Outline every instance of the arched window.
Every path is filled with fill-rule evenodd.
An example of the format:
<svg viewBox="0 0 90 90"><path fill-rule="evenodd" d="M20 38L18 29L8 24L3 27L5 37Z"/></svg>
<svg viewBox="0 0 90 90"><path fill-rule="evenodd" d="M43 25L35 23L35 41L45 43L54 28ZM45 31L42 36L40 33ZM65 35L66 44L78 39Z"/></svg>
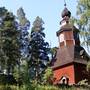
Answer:
<svg viewBox="0 0 90 90"><path fill-rule="evenodd" d="M69 78L65 76L62 76L62 77L59 82L59 84L67 84L68 86L69 82Z"/></svg>

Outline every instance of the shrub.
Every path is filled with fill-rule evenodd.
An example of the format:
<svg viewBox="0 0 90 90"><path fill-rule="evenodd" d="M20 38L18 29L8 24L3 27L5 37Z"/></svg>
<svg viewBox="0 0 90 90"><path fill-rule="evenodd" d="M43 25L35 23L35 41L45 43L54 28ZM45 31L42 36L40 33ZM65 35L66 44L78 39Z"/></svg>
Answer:
<svg viewBox="0 0 90 90"><path fill-rule="evenodd" d="M39 86L35 89L38 90L59 90L59 88L57 87L48 85L47 87L47 85L43 86L37 85Z"/></svg>

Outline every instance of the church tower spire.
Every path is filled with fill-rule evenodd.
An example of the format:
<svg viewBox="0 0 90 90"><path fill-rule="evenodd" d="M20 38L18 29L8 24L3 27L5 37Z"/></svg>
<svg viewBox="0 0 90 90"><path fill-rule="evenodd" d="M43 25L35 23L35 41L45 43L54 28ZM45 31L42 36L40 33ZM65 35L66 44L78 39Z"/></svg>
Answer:
<svg viewBox="0 0 90 90"><path fill-rule="evenodd" d="M66 46L64 47L74 45L74 41L73 34L72 25L70 25L69 21L71 16L71 12L67 9L66 4L65 2L64 7L65 5L64 9L61 14L62 20L60 22L61 27L59 31L57 31L57 35L59 40L59 45L61 49L63 47Z"/></svg>

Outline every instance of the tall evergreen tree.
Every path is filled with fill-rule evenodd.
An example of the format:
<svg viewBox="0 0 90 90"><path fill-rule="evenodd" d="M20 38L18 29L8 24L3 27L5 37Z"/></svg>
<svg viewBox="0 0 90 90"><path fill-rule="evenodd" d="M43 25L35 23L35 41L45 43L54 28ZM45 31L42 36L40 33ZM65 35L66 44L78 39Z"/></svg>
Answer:
<svg viewBox="0 0 90 90"><path fill-rule="evenodd" d="M33 80L35 80L39 81L41 78L41 76L43 72L46 68L49 61L49 56L48 55L50 48L49 50L49 45L46 41L45 43L44 37L45 39L45 33L42 31L44 30L43 25L44 23L42 19L38 16L37 16L33 24L32 31L31 29L30 42L30 47L29 51L30 49L29 62L29 66L30 70L29 68L30 73L33 73L31 74L30 75Z"/></svg>
<svg viewBox="0 0 90 90"><path fill-rule="evenodd" d="M2 29L1 28L2 28L3 20L4 16L7 11L3 6L2 8L0 8L0 71L3 71L3 68L5 68L5 59L7 58L3 50L3 43L2 32L1 34Z"/></svg>
<svg viewBox="0 0 90 90"><path fill-rule="evenodd" d="M90 46L90 0L78 0L77 10L77 14L79 17L78 21L77 19L77 24L79 27L81 31L81 35L84 39L84 43L85 45Z"/></svg>
<svg viewBox="0 0 90 90"><path fill-rule="evenodd" d="M22 78L26 78L22 75L26 74L24 73L29 71L23 71L26 69L23 70L24 66L23 67L23 63L27 63L27 57L29 53L29 40L28 33L29 35L28 29L29 31L30 23L28 19L27 21L27 17L26 19L25 14L23 8L19 8L17 11L17 20L16 25L19 32L20 30L20 35L19 39L20 45L20 50L21 56L16 68L14 69L15 73L14 71L14 76L17 77L17 82L23 81L21 82L25 83L24 79ZM28 66L27 69L28 70Z"/></svg>
<svg viewBox="0 0 90 90"><path fill-rule="evenodd" d="M1 48L0 49L2 53L5 57L4 57L3 61L5 61L5 65L6 67L5 68L7 72L7 74L13 73L12 72L12 70L17 63L20 57L20 54L19 47L20 49L19 44L19 38L18 40L19 35L19 31L18 31L16 26L15 25L15 16L10 12L9 12L4 8L0 8L1 9L0 14L0 18L2 21L2 22L0 26L0 39L1 45L0 43Z"/></svg>
<svg viewBox="0 0 90 90"><path fill-rule="evenodd" d="M17 11L18 22L17 25L19 31L20 29L20 38L21 46L20 44L21 55L25 57L28 55L28 51L29 41L28 33L29 35L28 29L29 31L30 23L28 19L27 21L27 17L26 19L25 14L23 8L19 8Z"/></svg>

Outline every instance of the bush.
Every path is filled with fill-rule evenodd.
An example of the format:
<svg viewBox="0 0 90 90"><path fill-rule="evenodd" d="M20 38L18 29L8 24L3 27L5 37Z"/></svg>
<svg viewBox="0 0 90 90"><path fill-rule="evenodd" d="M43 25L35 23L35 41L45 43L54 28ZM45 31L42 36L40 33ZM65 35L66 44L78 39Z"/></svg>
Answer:
<svg viewBox="0 0 90 90"><path fill-rule="evenodd" d="M4 85L9 84L16 84L17 83L14 77L12 76L14 75L10 75L0 74L0 84Z"/></svg>
<svg viewBox="0 0 90 90"><path fill-rule="evenodd" d="M89 80L85 79L79 82L78 81L78 85L88 85L88 81Z"/></svg>
<svg viewBox="0 0 90 90"><path fill-rule="evenodd" d="M12 86L4 85L0 85L0 90L17 90L17 87L16 86Z"/></svg>
<svg viewBox="0 0 90 90"><path fill-rule="evenodd" d="M59 90L59 88L54 86L43 86L37 85L39 86L35 89L38 90Z"/></svg>
<svg viewBox="0 0 90 90"><path fill-rule="evenodd" d="M60 87L49 85L41 85L43 86L39 85L34 86L28 85L23 85L20 87L13 85L7 86L9 85L0 85L0 90L90 90L90 88L89 87L75 86L68 86L70 87L62 86L64 87L60 86Z"/></svg>

